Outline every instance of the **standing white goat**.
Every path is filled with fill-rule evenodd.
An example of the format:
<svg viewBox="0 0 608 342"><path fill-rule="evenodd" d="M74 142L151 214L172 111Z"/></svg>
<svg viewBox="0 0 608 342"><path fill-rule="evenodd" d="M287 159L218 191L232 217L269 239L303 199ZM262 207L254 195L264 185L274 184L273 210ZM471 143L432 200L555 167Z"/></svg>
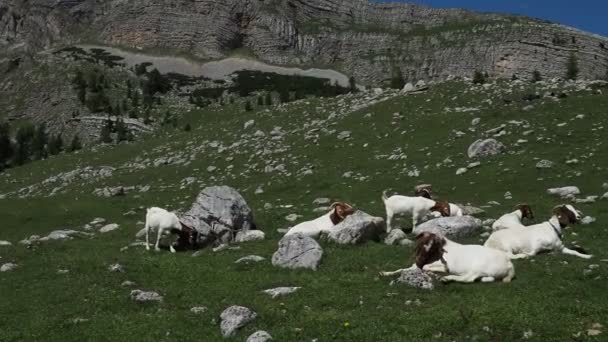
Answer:
<svg viewBox="0 0 608 342"><path fill-rule="evenodd" d="M187 243L194 243L193 239L196 235L196 231L192 228L185 226L174 213L172 213L164 209L156 207L148 208L147 210L145 226L146 234L146 249L150 251L149 234L151 230L157 230L157 239L155 245L155 250L160 251L159 242L164 233L179 234L178 244L183 245ZM177 252L171 243L170 248L171 253Z"/></svg>
<svg viewBox="0 0 608 342"><path fill-rule="evenodd" d="M411 197L399 195L387 196L386 191L382 192L382 199L385 206L387 217L386 223L387 227L387 232L390 232L392 229L391 225L394 215L399 214L407 214L412 215L412 221L413 229L422 217L433 211L438 211L443 216L450 216L450 209L446 202L439 202L423 197Z"/></svg>
<svg viewBox="0 0 608 342"><path fill-rule="evenodd" d="M534 219L534 215L530 206L526 204L521 204L517 206L515 211L503 215L497 220L492 224L492 230L496 231L505 229L525 227L522 222L523 218L526 218L530 220Z"/></svg>

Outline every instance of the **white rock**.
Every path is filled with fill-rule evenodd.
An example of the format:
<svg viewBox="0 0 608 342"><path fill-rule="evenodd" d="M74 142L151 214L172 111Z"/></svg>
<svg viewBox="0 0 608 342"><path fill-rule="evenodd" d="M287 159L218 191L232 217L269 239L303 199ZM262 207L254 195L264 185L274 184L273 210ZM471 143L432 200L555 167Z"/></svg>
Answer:
<svg viewBox="0 0 608 342"><path fill-rule="evenodd" d="M255 312L245 307L239 306L231 306L222 312L220 316L221 320L222 320L220 326L223 337L230 337L234 336L237 330L243 327L254 320L258 316Z"/></svg>
<svg viewBox="0 0 608 342"><path fill-rule="evenodd" d="M190 311L195 314L199 314L204 313L208 311L208 308L204 306L196 306L191 308Z"/></svg>
<svg viewBox="0 0 608 342"><path fill-rule="evenodd" d="M596 221L596 218L589 216L585 216L581 221L582 224L587 225L592 223Z"/></svg>
<svg viewBox="0 0 608 342"><path fill-rule="evenodd" d="M108 267L108 270L112 272L120 273L124 273L125 271L124 267L121 265L117 263L115 264L113 264Z"/></svg>
<svg viewBox="0 0 608 342"><path fill-rule="evenodd" d="M263 231L257 230L249 230L247 231L239 231L235 237L235 241L238 243L257 241L261 241L265 239L265 234Z"/></svg>
<svg viewBox="0 0 608 342"><path fill-rule="evenodd" d="M8 241L6 241L0 240L0 246L12 246L12 243Z"/></svg>
<svg viewBox="0 0 608 342"><path fill-rule="evenodd" d="M268 332L264 331L257 331L249 336L246 341L247 342L266 342L272 340L272 337Z"/></svg>
<svg viewBox="0 0 608 342"><path fill-rule="evenodd" d="M15 270L18 266L17 264L13 263L6 263L1 266L0 267L0 272L7 272Z"/></svg>
<svg viewBox="0 0 608 342"><path fill-rule="evenodd" d="M255 121L254 120L251 120L247 121L244 125L244 129L246 130L251 127L255 124Z"/></svg>
<svg viewBox="0 0 608 342"><path fill-rule="evenodd" d="M301 215L293 214L293 213L288 215L284 218L288 221L291 222L295 222L300 216Z"/></svg>
<svg viewBox="0 0 608 342"><path fill-rule="evenodd" d="M467 172L469 170L466 168L460 168L456 171L456 175L461 175Z"/></svg>
<svg viewBox="0 0 608 342"><path fill-rule="evenodd" d="M556 188L551 188L547 190L548 195L553 195L562 197L562 198L566 197L579 195L581 193L579 188L575 186L568 186L564 187Z"/></svg>
<svg viewBox="0 0 608 342"><path fill-rule="evenodd" d="M130 294L131 299L138 302L161 302L164 298L159 294L157 292L151 291L133 290Z"/></svg>
<svg viewBox="0 0 608 342"><path fill-rule="evenodd" d="M119 225L117 224L109 224L107 225L106 225L99 230L100 233L107 233L118 229L119 227Z"/></svg>
<svg viewBox="0 0 608 342"><path fill-rule="evenodd" d="M256 262L260 262L266 260L266 258L260 256L254 255L250 255L241 258L235 261L235 263L243 263Z"/></svg>
<svg viewBox="0 0 608 342"><path fill-rule="evenodd" d="M278 288L269 289L262 291L264 293L270 295L273 299L275 298L293 293L302 288L300 287L276 287Z"/></svg>

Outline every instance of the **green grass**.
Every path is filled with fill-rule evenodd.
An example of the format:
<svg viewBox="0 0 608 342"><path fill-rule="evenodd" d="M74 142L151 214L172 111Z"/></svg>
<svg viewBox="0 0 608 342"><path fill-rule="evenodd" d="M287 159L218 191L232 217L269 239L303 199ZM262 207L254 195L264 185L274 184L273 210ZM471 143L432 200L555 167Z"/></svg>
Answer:
<svg viewBox="0 0 608 342"><path fill-rule="evenodd" d="M71 341L94 340L123 341L221 340L218 315L231 304L246 306L256 311L260 317L228 341L241 341L258 329L268 330L277 341L404 341L521 340L525 331L531 330L535 341L603 340L585 335L593 323L608 324L607 282L605 242L607 238L605 202L576 206L586 214L598 218L595 224L568 229L566 242L576 241L595 255L591 261L560 255L543 255L516 262L517 278L510 284L439 285L432 293L403 286L388 286L389 280L377 278L378 271L395 269L412 264L412 249L375 243L344 247L322 242L325 252L319 271L287 271L272 267L269 261L281 235L275 230L289 226L283 217L293 212L314 218L312 201L318 197L346 200L370 214L384 216L379 193L388 187L407 195L417 183L431 182L438 197L483 206L492 199L503 204L486 208L486 217L497 217L521 201L531 203L539 222L547 218L551 208L562 201L544 194L547 187L578 185L585 195L602 194L608 156L604 135L608 99L605 95L575 94L561 101L537 100L532 111L521 110L527 103L520 100L531 85L506 96L489 91L474 91L460 83L447 83L419 96L396 97L342 116L324 125L333 135L319 131L318 144L304 138L307 123L317 119L323 120L364 95L324 99L310 99L265 111L243 112L241 103L184 114L179 124L192 123L191 133L167 129L136 143L61 156L14 169L0 176L0 193L8 193L77 167L108 165L119 168L110 179L68 185L68 193L57 196L0 200L4 216L0 238L14 243L31 235L63 228L78 228L98 216L120 224L121 230L87 239L46 243L33 249L0 246L0 263L15 262L21 266L13 272L0 274L0 341ZM205 185L231 185L239 190L254 210L258 226L268 234L266 242L243 244L241 249L214 253L208 249L195 259L188 253L176 254L147 252L141 247L121 248L133 242L144 212L132 218L122 215L130 209L154 205L174 209L187 209L203 186L194 184L180 190L180 179L194 175ZM509 153L482 161L481 167L455 177L456 169L467 165L466 148L485 131L512 120L526 120L531 128L508 125L509 135L498 138L509 147ZM290 149L261 157L250 143L219 153L207 143L218 140L226 147L259 129L267 133L277 125L289 132L281 143L266 141L265 146L272 150L285 145ZM190 166L162 166L133 171L119 167L129 161L182 153L189 155L198 151ZM151 192L110 199L95 198L90 192L101 186L152 184ZM125 279L138 283L136 288L156 290L166 297L162 304L138 305L129 299L130 289L119 286ZM303 286L298 293L274 300L259 291L276 286ZM267 174L260 171L268 158L284 164L291 175ZM234 265L235 260L250 253L264 256L269 260L253 265ZM402 162L375 157L390 154L399 147L409 156ZM536 170L537 157L558 163L553 170ZM128 270L125 274L110 273L106 267L118 261ZM478 107L480 111L464 113L449 111L445 107ZM335 136L342 130L351 130L353 141L338 141ZM190 314L189 309L202 304L210 309L201 315ZM314 175L298 176L298 172L304 166L314 166ZM369 177L362 181L341 176L348 171ZM476 133L468 130L473 117L482 118ZM416 167L422 174L417 178L408 177L406 171ZM601 266L588 275L582 273L592 262ZM254 118L255 128L243 132L243 124ZM39 185L44 194L59 184ZM503 96L516 100L513 105L503 106ZM579 165L564 165L569 158L579 158ZM213 175L205 171L210 164L219 168ZM454 129L467 133L463 138L455 138ZM264 194L253 194L258 185L264 185ZM513 193L514 200L503 200L505 191ZM436 166L449 157L454 165ZM73 318L84 318L90 321L74 324ZM275 209L263 210L266 202L274 204ZM404 114L404 120L393 119L396 112ZM536 133L525 137L520 133L530 129ZM57 269L70 269L69 274L57 274ZM520 137L530 142L515 146ZM293 209L281 208L280 204L293 204ZM585 119L573 119L583 113Z"/></svg>

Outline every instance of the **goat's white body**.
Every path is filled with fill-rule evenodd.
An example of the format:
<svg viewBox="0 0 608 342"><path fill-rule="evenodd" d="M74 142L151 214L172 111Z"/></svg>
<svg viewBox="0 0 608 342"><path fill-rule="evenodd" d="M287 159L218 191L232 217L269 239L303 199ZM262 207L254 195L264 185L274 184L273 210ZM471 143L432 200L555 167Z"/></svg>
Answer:
<svg viewBox="0 0 608 342"><path fill-rule="evenodd" d="M299 234L310 237L315 239L319 237L321 233L325 233L329 232L334 225L330 217L333 211L331 211L326 214L318 218L313 220L300 223L293 227L289 229L285 236Z"/></svg>
<svg viewBox="0 0 608 342"><path fill-rule="evenodd" d="M386 226L387 224L387 232L390 232L392 228L391 225L394 215L403 214L412 215L413 230L421 217L425 216L436 203L435 201L422 197L411 197L399 195L395 195L388 198L383 196L387 217Z"/></svg>
<svg viewBox="0 0 608 342"><path fill-rule="evenodd" d="M502 216L492 224L492 229L495 231L513 228L522 228L526 227L522 223L522 213L519 209L509 213L505 214Z"/></svg>
<svg viewBox="0 0 608 342"><path fill-rule="evenodd" d="M587 259L593 257L590 255L583 254L565 247L560 237L553 227L560 227L557 217L553 216L550 220L536 225L516 227L497 231L491 234L484 246L492 248L506 252L509 257L513 259L526 258L537 254L543 251L559 251L565 254L573 255Z"/></svg>
<svg viewBox="0 0 608 342"><path fill-rule="evenodd" d="M446 239L446 245L442 248L446 251L443 255L445 261L445 265L440 261L430 264L424 266L423 269L429 271L447 272L450 274L442 279L444 281L455 281L468 283L480 279L484 282L492 282L498 280L505 282L509 282L514 278L515 274L514 267L508 255L501 251L479 245L463 245Z"/></svg>
<svg viewBox="0 0 608 342"><path fill-rule="evenodd" d="M161 208L155 207L147 209L145 226L146 232L146 249L150 250L149 239L149 235L150 231L157 230L157 240L155 246L156 251L160 250L159 246L159 242L162 236L167 232L169 232L173 229L181 230L182 228L178 217L173 213ZM171 252L175 253L173 246L170 246Z"/></svg>

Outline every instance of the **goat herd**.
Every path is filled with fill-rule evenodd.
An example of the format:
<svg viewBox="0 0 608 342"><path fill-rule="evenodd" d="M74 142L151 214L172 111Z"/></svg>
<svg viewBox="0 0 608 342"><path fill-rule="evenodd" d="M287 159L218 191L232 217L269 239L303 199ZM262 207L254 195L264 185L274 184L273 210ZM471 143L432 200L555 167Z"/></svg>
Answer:
<svg viewBox="0 0 608 342"><path fill-rule="evenodd" d="M450 240L440 235L428 232L420 233L416 238L415 263L411 268L419 268L426 271L447 273L441 280L445 282L451 281L469 283L479 280L483 282L493 282L499 280L510 282L515 276L515 270L511 260L530 257L544 251L554 251L587 259L593 257L579 248L574 249L566 248L562 241L563 230L569 225L579 222L582 214L571 205L566 204L555 207L550 218L545 222L528 226L522 224L523 219L533 219L534 215L529 205L521 203L513 212L505 214L492 224L493 232L483 245L464 245ZM387 217L386 222L388 234L392 229L391 225L395 215L408 215L412 217L413 229L424 216L463 216L462 209L451 203L433 200L429 188L417 188L414 197L395 195L388 197L385 191L382 195ZM164 233L176 234L178 238L176 245L185 246L195 245L199 234L196 230L182 223L175 214L160 208L150 208L147 212L145 225L146 233L146 249L150 249L148 236L151 230L156 230L158 235L155 247L159 251L159 241ZM317 239L322 233L328 233L336 225L355 212L354 208L347 203L339 202L331 205L328 213L316 219L300 223L289 229L285 235L299 234ZM401 269L391 272L381 272L380 276L392 276L400 273L406 269ZM175 248L171 244L170 249L175 254Z"/></svg>

